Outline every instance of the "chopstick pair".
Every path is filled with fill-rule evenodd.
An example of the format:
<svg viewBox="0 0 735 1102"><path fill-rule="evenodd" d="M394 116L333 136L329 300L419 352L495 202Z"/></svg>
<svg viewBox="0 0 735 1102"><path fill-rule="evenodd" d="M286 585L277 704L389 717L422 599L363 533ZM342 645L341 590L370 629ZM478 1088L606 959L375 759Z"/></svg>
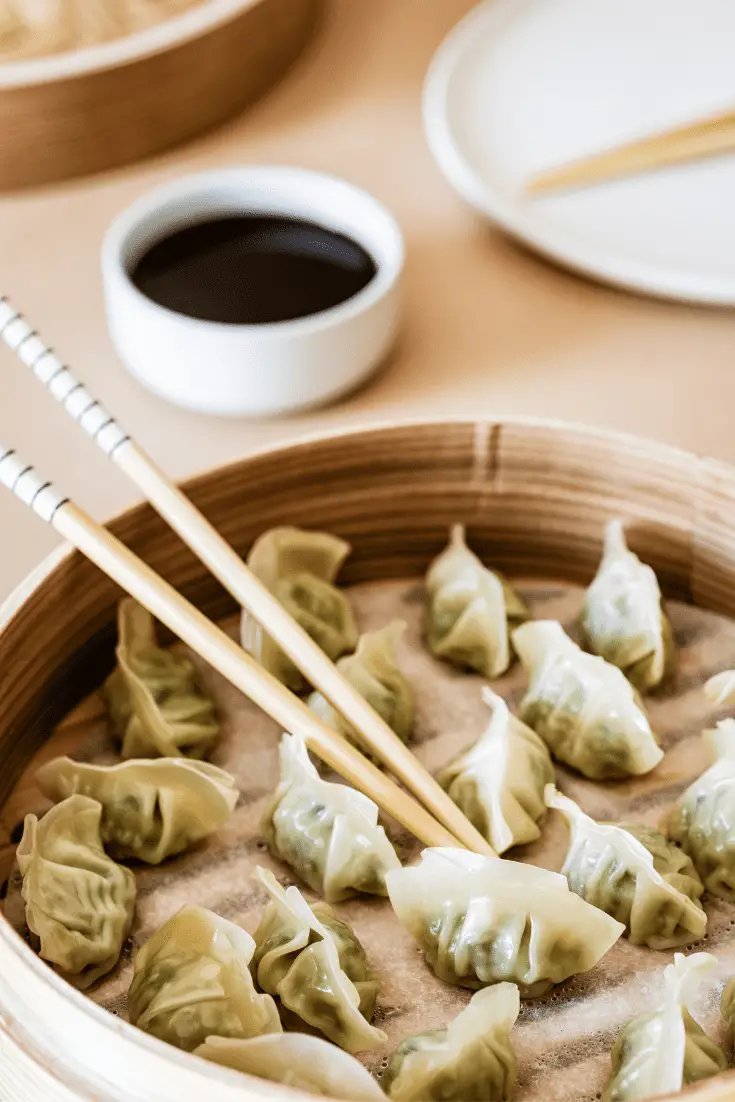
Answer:
<svg viewBox="0 0 735 1102"><path fill-rule="evenodd" d="M628 143L614 149L603 151L562 166L541 173L527 183L526 190L529 195L539 196L559 190L585 187L616 178L637 174L735 150L735 111L729 110L718 115Z"/></svg>
<svg viewBox="0 0 735 1102"><path fill-rule="evenodd" d="M251 571L236 552L60 360L4 296L0 300L0 337L93 440L137 485L148 500L242 607L246 608L313 684L357 731L366 745L425 806L421 805L313 713L309 708L137 556L19 457L14 449L0 446L0 482L58 532L286 730L301 733L312 750L333 769L366 794L428 846L460 844L479 853L495 856L494 851L429 773Z"/></svg>

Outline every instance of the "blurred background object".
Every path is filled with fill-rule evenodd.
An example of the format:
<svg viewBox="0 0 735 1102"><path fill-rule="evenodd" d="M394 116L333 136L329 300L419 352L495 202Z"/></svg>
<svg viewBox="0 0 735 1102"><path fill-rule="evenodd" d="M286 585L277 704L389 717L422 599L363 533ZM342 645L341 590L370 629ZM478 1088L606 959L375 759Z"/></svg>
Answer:
<svg viewBox="0 0 735 1102"><path fill-rule="evenodd" d="M199 134L236 113L272 86L300 54L316 26L321 0L160 0L144 6L133 0L88 0L40 5L29 0L2 0L0 11L0 109L0 189L38 184L107 169L140 159Z"/></svg>
<svg viewBox="0 0 735 1102"><path fill-rule="evenodd" d="M174 149L106 173L0 195L0 237L3 277L0 286L55 344L57 351L176 479L306 435L380 421L455 415L482 419L517 413L581 421L640 434L724 459L735 459L731 412L734 393L732 313L621 294L540 259L481 218L457 196L432 157L422 126L421 93L432 57L455 25L478 5L472 0L327 0L320 30L283 79L242 114ZM99 260L101 240L114 217L148 190L191 173L250 163L297 165L338 175L369 191L394 214L406 239L405 318L400 343L385 369L368 386L328 408L270 421L224 421L177 409L146 392L122 367L107 332ZM91 444L79 437L61 409L38 402L38 384L4 352L1 357L0 432L41 465L53 465L54 475L99 519L110 517L134 501L137 493L113 470L102 480ZM39 525L7 494L0 503L0 526L7 534L0 556L0 597L56 542L53 533ZM609 116L611 91L624 95L625 81L605 85L594 104L577 103L596 120ZM548 52L524 95L538 99L556 62ZM504 107L521 125L525 98ZM553 145L550 152L561 158L590 146L566 149ZM679 244L672 218L671 245Z"/></svg>

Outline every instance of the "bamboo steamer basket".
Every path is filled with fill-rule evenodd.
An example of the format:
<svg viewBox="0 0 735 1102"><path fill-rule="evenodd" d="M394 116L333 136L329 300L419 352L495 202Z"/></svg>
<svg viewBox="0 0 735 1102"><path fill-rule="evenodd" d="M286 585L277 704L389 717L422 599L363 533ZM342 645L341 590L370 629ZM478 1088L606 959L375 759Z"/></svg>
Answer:
<svg viewBox="0 0 735 1102"><path fill-rule="evenodd" d="M278 80L307 44L317 19L322 0L205 0L197 7L143 31L93 47L0 66L0 190L41 184L116 167L145 157L201 133L245 107Z"/></svg>
<svg viewBox="0 0 735 1102"><path fill-rule="evenodd" d="M186 487L194 501L243 555L260 532L278 523L332 530L355 544L343 579L348 583L419 575L445 543L448 525L462 519L472 528L473 547L511 575L530 574L586 583L597 567L603 524L619 514L635 521L638 547L658 573L665 593L727 616L735 616L735 468L652 443L581 427L522 419L496 421L412 423L323 436L283 448L274 448L196 479ZM132 1028L68 986L46 967L0 915L0 1097L3 1102L170 1102L244 1102L248 1099L309 1096L202 1063ZM53 725L97 686L112 666L117 587L79 554L62 547L7 602L0 619L0 806ZM113 532L214 619L233 613L232 601L150 507L141 505L112 523ZM708 1102L735 1101L734 1071L677 1096Z"/></svg>

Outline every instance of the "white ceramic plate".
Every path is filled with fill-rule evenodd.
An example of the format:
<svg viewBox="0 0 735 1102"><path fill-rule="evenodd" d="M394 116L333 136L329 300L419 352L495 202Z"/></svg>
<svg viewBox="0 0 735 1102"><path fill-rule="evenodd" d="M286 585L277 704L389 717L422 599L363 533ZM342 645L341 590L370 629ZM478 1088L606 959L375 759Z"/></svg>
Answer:
<svg viewBox="0 0 735 1102"><path fill-rule="evenodd" d="M533 248L570 267L614 284L663 297L722 305L735 305L735 154L605 184L582 191L534 199L524 196L524 181L541 170L670 126L679 125L735 105L735 3L731 0L485 0L456 27L438 51L427 78L424 101L425 126L432 151L451 184L476 209Z"/></svg>

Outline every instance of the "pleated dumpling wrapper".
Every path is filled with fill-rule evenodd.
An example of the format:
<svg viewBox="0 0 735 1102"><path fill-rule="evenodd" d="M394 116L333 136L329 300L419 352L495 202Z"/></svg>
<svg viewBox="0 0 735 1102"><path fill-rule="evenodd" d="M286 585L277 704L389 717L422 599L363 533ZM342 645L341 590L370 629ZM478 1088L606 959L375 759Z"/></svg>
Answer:
<svg viewBox="0 0 735 1102"><path fill-rule="evenodd" d="M134 964L134 975L128 997L129 1021L142 1030L185 1051L192 1052L212 1035L230 1038L248 1038L267 1033L280 1033L282 1028L276 1004L270 995L257 993L249 967L255 951L255 941L244 929L206 909L191 905L183 908L160 928L137 952Z"/></svg>
<svg viewBox="0 0 735 1102"><path fill-rule="evenodd" d="M305 883L329 902L337 902L361 892L386 896L385 875L391 869L400 867L399 859L382 826L378 826L378 807L368 796L346 785L322 780L310 759L303 739L298 735L283 734L280 748L281 780L264 814L261 826L266 841L272 853L290 866Z"/></svg>
<svg viewBox="0 0 735 1102"><path fill-rule="evenodd" d="M133 858L154 865L185 850L222 827L229 819L237 803L238 791L231 774L211 764L184 758L139 759L108 766L77 762L68 757L60 757L46 764L36 774L36 783L49 799L59 801L77 793L93 798L102 805L101 834L108 852L117 860Z"/></svg>
<svg viewBox="0 0 735 1102"><path fill-rule="evenodd" d="M697 953L687 957L677 952L673 963L664 969L665 994L660 1009L636 1017L627 1024L618 1037L612 1051L612 1074L602 1095L602 1102L629 1102L678 1093L685 1086L720 1073L728 1066L722 1049L710 1039L690 1015L687 1006L702 983L718 964L716 958L709 953Z"/></svg>
<svg viewBox="0 0 735 1102"><path fill-rule="evenodd" d="M280 526L269 531L256 540L247 559L249 568L333 662L354 649L359 638L349 599L333 584L351 549L350 544L330 534ZM294 691L302 691L305 683L300 671L250 614L243 610L241 631L243 647L267 670Z"/></svg>
<svg viewBox="0 0 735 1102"><path fill-rule="evenodd" d="M516 592L505 580L485 566L466 544L464 526L456 525L451 529L449 546L431 565L426 577L429 602L427 616L427 640L433 653L461 668L474 670L489 678L497 678L506 671L511 662L510 630L528 618L528 609Z"/></svg>
<svg viewBox="0 0 735 1102"><path fill-rule="evenodd" d="M662 609L660 588L653 569L642 562L627 546L622 522L614 519L606 528L603 558L595 578L586 592L582 615L582 626L591 650L620 669L641 692L656 689L671 671L675 657L673 636L669 622Z"/></svg>
<svg viewBox="0 0 735 1102"><path fill-rule="evenodd" d="M434 973L445 982L475 989L504 981L515 982L524 998L539 997L574 974L590 971L624 932L623 925L571 892L564 876L539 867L501 859L484 857L456 848L431 848L423 851L420 864L387 874L389 896L398 919L417 941Z"/></svg>
<svg viewBox="0 0 735 1102"><path fill-rule="evenodd" d="M231 1040L213 1036L194 1053L212 1063L322 1097L337 1099L341 1102L386 1102L384 1093L365 1067L352 1056L321 1038L301 1033L284 1033L267 1035L247 1040Z"/></svg>
<svg viewBox="0 0 735 1102"><path fill-rule="evenodd" d="M513 846L530 843L540 837L540 825L546 814L544 787L554 781L554 771L548 749L543 741L534 731L511 714L505 701L486 686L482 691L483 700L492 711L492 717L485 731L474 745L444 768L438 776L438 781L466 816L500 855Z"/></svg>
<svg viewBox="0 0 735 1102"><path fill-rule="evenodd" d="M40 941L40 955L76 986L82 989L89 987L116 966L133 921L137 883L132 872L115 863L104 851L100 828L102 809L100 803L81 795L75 795L54 806L40 821L32 814L26 817L23 834L17 850L17 860L23 880L22 890L28 927Z"/></svg>
<svg viewBox="0 0 735 1102"><path fill-rule="evenodd" d="M622 672L599 657L586 654L568 637L557 621L533 621L518 628L513 635L514 646L529 677L529 686L520 708L520 717L542 737L556 759L571 766L590 779L612 779L648 773L662 760L663 756L637 694Z"/></svg>
<svg viewBox="0 0 735 1102"><path fill-rule="evenodd" d="M204 687L193 663L185 656L159 647L156 640L154 620L148 611L131 599L124 599L118 607L118 625L117 668L105 683L103 692L114 731L121 742L121 754L124 759L170 757L204 758L219 734L220 726L214 703Z"/></svg>
<svg viewBox="0 0 735 1102"><path fill-rule="evenodd" d="M735 977L733 977L725 986L722 992L720 1003L720 1007L721 1013L728 1026L729 1031L731 1038L735 1033Z"/></svg>
<svg viewBox="0 0 735 1102"><path fill-rule="evenodd" d="M571 832L570 844L562 871L574 893L624 923L630 942L658 950L666 950L700 940L706 933L707 917L699 901L704 889L691 861L661 836L645 830L637 836L623 826L596 822L582 811L575 802L559 793L552 784L546 790L547 805L563 813ZM661 847L670 849L669 874L657 871L654 858L642 839L652 835L659 840L659 863L662 859Z"/></svg>
<svg viewBox="0 0 735 1102"><path fill-rule="evenodd" d="M716 729L705 732L703 736L716 762L688 787L666 818L667 833L691 858L708 892L730 902L735 902L735 720L730 719L719 722Z"/></svg>
<svg viewBox="0 0 735 1102"><path fill-rule="evenodd" d="M259 866L256 875L269 898L255 937L256 947L254 965L259 988L279 998L282 1005L297 1018L323 1033L337 1045L351 1053L367 1050L383 1044L387 1038L383 1032L369 1024L373 1014L379 986L369 966L362 946L350 926L340 920L326 903L316 903L311 908L296 887L282 888L271 873Z"/></svg>
<svg viewBox="0 0 735 1102"><path fill-rule="evenodd" d="M413 729L414 717L414 695L411 685L396 663L395 653L397 645L406 630L405 622L397 620L376 631L360 636L355 653L341 658L336 665L346 679L403 742L408 742ZM363 749L359 737L322 694L315 692L309 697L308 704L328 725L337 730Z"/></svg>
<svg viewBox="0 0 735 1102"><path fill-rule="evenodd" d="M431 1031L408 1038L400 1044L382 1075L381 1083L392 1102L465 1102L482 1098L485 1102L509 1102L515 1085L517 1067L515 1054L510 1041L510 1032L519 1014L520 1000L517 985L509 983L501 983L475 993L467 1006L446 1028Z"/></svg>

